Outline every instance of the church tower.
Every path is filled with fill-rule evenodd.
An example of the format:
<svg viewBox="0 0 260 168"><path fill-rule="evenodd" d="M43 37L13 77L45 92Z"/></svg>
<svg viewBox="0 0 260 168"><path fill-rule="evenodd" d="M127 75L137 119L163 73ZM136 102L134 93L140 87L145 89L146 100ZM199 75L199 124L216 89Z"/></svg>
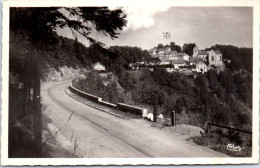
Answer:
<svg viewBox="0 0 260 168"><path fill-rule="evenodd" d="M197 57L198 56L198 52L199 50L197 46L196 45L193 49L193 53L192 57Z"/></svg>

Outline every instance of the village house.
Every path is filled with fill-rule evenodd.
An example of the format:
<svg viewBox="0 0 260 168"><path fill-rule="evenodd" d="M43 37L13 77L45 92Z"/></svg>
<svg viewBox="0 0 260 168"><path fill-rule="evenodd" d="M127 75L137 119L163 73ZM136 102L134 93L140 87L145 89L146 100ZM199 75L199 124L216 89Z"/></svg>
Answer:
<svg viewBox="0 0 260 168"><path fill-rule="evenodd" d="M171 51L171 48L168 46L166 46L164 50L167 51Z"/></svg>
<svg viewBox="0 0 260 168"><path fill-rule="evenodd" d="M169 61L163 61L158 65L170 65L172 63Z"/></svg>
<svg viewBox="0 0 260 168"><path fill-rule="evenodd" d="M163 53L167 56L169 56L174 55L179 53L176 51L165 51L165 53Z"/></svg>
<svg viewBox="0 0 260 168"><path fill-rule="evenodd" d="M196 45L193 49L193 54L192 56L193 58L197 57L199 50L197 46Z"/></svg>
<svg viewBox="0 0 260 168"><path fill-rule="evenodd" d="M152 56L156 54L157 48L155 47L147 51L151 56Z"/></svg>
<svg viewBox="0 0 260 168"><path fill-rule="evenodd" d="M159 54L168 55L172 52L170 48L171 47L166 47L163 49L158 49L155 47L147 51L152 57L156 57L158 54L161 55Z"/></svg>
<svg viewBox="0 0 260 168"><path fill-rule="evenodd" d="M185 53L178 53L175 51L170 54L165 56L170 60L182 60L189 61L189 56Z"/></svg>
<svg viewBox="0 0 260 168"><path fill-rule="evenodd" d="M200 62L204 62L205 61L201 58L195 57L191 57L189 60L189 64L191 65L195 65Z"/></svg>
<svg viewBox="0 0 260 168"><path fill-rule="evenodd" d="M171 63L174 67L175 68L177 69L181 67L186 65L186 61L182 59L183 60L171 60Z"/></svg>
<svg viewBox="0 0 260 168"><path fill-rule="evenodd" d="M93 66L93 70L98 71L105 71L106 69L104 65L99 62L96 62Z"/></svg>
<svg viewBox="0 0 260 168"><path fill-rule="evenodd" d="M223 66L224 64L223 65L222 54L217 50L212 50L210 51L209 52L209 61L208 59L209 63L209 66L213 65L216 66Z"/></svg>
<svg viewBox="0 0 260 168"><path fill-rule="evenodd" d="M167 65L171 64L170 59L168 57L164 56L163 57L159 57L159 58L161 62L160 61L159 65Z"/></svg>
<svg viewBox="0 0 260 168"><path fill-rule="evenodd" d="M156 54L165 54L165 50L163 49L157 49L156 52Z"/></svg>
<svg viewBox="0 0 260 168"><path fill-rule="evenodd" d="M213 50L213 49L205 51L199 51L198 47L196 45L193 49L193 56L191 57L195 58L199 58L203 59L204 62L207 62L208 66L220 66L220 67L224 66L222 58L222 54L217 50Z"/></svg>
<svg viewBox="0 0 260 168"><path fill-rule="evenodd" d="M203 62L198 62L196 65L196 72L198 73L202 73L203 74L207 72L207 65Z"/></svg>
<svg viewBox="0 0 260 168"><path fill-rule="evenodd" d="M207 51L199 51L197 57L200 58L202 58L205 62L207 58L208 60L208 55L209 55Z"/></svg>
<svg viewBox="0 0 260 168"><path fill-rule="evenodd" d="M185 53L178 53L177 56L178 56L178 60L182 60L189 61L189 55Z"/></svg>
<svg viewBox="0 0 260 168"><path fill-rule="evenodd" d="M169 60L178 60L179 58L177 54L176 52L176 54L172 54L168 56Z"/></svg>
<svg viewBox="0 0 260 168"><path fill-rule="evenodd" d="M189 61L190 56L188 54L184 53L183 54L183 58L185 61Z"/></svg>
<svg viewBox="0 0 260 168"><path fill-rule="evenodd" d="M193 49L193 55L191 56L185 53L179 53L176 51L171 51L171 48L167 46L168 47L166 47L162 49L158 49L155 47L147 51L154 58L159 58L160 62L159 65L173 65L174 68L177 69L188 67L187 71L196 73L200 73L204 74L205 73L210 69L214 68L223 69L224 65L222 58L222 54L217 50L212 50L214 49L202 51L198 49L196 45ZM157 65L155 64L149 64L149 63L146 65ZM172 69L168 70L172 72Z"/></svg>

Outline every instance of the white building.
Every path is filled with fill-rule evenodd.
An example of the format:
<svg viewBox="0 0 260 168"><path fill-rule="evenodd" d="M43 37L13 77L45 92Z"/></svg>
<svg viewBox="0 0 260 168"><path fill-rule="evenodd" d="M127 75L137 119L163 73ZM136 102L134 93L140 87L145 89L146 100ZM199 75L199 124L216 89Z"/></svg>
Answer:
<svg viewBox="0 0 260 168"><path fill-rule="evenodd" d="M93 70L98 71L105 71L106 69L104 65L99 62L96 62L93 66Z"/></svg>
<svg viewBox="0 0 260 168"><path fill-rule="evenodd" d="M188 54L184 53L183 55L183 59L186 61L189 61L190 56Z"/></svg>
<svg viewBox="0 0 260 168"><path fill-rule="evenodd" d="M207 65L203 62L198 62L196 65L196 72L198 73L202 73L203 74L207 72Z"/></svg>
<svg viewBox="0 0 260 168"><path fill-rule="evenodd" d="M205 51L199 51L197 46L196 45L193 49L193 56L191 57L195 58L199 58L203 59L204 62L208 61L208 66L212 65L215 66L222 66L220 67L224 66L222 58L222 54L217 50L213 50L213 49Z"/></svg>
<svg viewBox="0 0 260 168"><path fill-rule="evenodd" d="M186 61L184 60L172 60L171 63L175 66L173 67L177 69L180 68L181 66L185 66L186 65Z"/></svg>
<svg viewBox="0 0 260 168"><path fill-rule="evenodd" d="M163 61L158 65L170 65L172 63L169 61Z"/></svg>

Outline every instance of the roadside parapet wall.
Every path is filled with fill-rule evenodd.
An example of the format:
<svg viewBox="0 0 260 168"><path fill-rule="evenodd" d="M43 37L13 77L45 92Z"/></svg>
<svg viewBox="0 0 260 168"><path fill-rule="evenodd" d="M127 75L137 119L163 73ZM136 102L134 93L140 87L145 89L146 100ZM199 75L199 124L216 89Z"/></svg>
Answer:
<svg viewBox="0 0 260 168"><path fill-rule="evenodd" d="M89 94L77 89L78 88L73 87L71 83L69 86L69 88L72 92L77 94L81 96L97 103L99 103L99 101L102 101L102 98Z"/></svg>
<svg viewBox="0 0 260 168"><path fill-rule="evenodd" d="M129 112L136 115L141 115L142 117L146 117L147 115L147 109L142 108L134 106L129 105L122 103L117 103L117 105L118 109L125 112Z"/></svg>
<svg viewBox="0 0 260 168"><path fill-rule="evenodd" d="M118 109L124 112L130 112L132 114L139 115L143 117L144 119L147 116L148 110L143 108L138 107L129 105L122 103L113 104L109 102L103 101L101 97L98 97L91 94L86 93L76 88L71 84L70 83L69 88L73 93L78 94L78 95L94 102L111 108Z"/></svg>
<svg viewBox="0 0 260 168"><path fill-rule="evenodd" d="M112 104L112 103L101 100L100 102L99 100L99 104L112 108L117 108L117 105L116 104Z"/></svg>

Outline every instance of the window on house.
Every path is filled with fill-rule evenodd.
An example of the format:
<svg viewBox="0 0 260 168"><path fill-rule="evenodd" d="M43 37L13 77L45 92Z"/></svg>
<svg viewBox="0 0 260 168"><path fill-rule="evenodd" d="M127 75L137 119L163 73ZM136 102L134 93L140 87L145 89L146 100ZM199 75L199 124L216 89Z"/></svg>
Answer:
<svg viewBox="0 0 260 168"><path fill-rule="evenodd" d="M214 56L212 56L212 61L214 61Z"/></svg>

